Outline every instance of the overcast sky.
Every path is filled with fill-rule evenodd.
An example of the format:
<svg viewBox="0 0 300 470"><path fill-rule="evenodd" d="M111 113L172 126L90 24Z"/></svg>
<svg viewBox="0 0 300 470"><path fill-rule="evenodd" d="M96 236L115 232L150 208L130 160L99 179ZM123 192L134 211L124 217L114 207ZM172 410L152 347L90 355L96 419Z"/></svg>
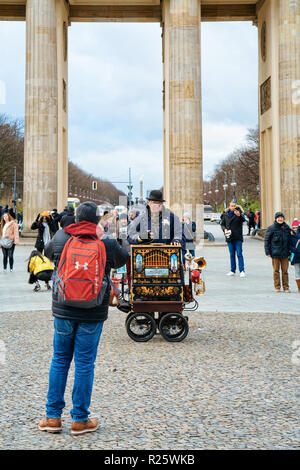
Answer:
<svg viewBox="0 0 300 470"><path fill-rule="evenodd" d="M162 100L161 32L159 24L85 23L73 23L69 30L69 158L88 171L112 181L127 181L130 166L137 195L139 176L144 176L144 189L159 188L163 182ZM202 56L203 146L204 176L208 177L215 165L243 141L248 128L257 126L257 28L250 22L202 23ZM25 22L0 22L0 110L13 117L24 118L25 52ZM5 105L1 103L4 82L6 90ZM123 191L127 185L117 184Z"/></svg>

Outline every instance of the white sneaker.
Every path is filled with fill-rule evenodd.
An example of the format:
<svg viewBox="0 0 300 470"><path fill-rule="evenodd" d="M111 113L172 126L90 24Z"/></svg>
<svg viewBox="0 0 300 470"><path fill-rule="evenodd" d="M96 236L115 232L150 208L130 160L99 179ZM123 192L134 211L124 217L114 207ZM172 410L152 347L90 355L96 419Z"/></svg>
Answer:
<svg viewBox="0 0 300 470"><path fill-rule="evenodd" d="M230 271L228 274L227 272L227 276L233 276L236 274L234 272Z"/></svg>
<svg viewBox="0 0 300 470"><path fill-rule="evenodd" d="M10 269L10 272L13 272L13 269Z"/></svg>
<svg viewBox="0 0 300 470"><path fill-rule="evenodd" d="M242 278L246 277L246 276L244 271L240 273L240 277Z"/></svg>
<svg viewBox="0 0 300 470"><path fill-rule="evenodd" d="M5 273L7 273L7 269L3 269L3 273L7 274Z"/></svg>

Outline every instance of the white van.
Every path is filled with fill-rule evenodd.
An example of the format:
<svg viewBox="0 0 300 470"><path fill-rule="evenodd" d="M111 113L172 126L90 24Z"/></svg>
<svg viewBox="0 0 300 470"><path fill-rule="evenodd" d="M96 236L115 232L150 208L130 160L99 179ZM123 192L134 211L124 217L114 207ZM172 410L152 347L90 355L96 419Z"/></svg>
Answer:
<svg viewBox="0 0 300 470"><path fill-rule="evenodd" d="M210 205L204 205L204 221L210 221L213 215L213 207Z"/></svg>

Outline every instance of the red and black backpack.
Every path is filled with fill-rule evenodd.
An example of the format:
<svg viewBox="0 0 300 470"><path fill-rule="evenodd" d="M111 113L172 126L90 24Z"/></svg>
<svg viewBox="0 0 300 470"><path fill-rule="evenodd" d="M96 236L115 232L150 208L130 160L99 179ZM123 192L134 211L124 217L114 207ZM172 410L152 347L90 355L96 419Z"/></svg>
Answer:
<svg viewBox="0 0 300 470"><path fill-rule="evenodd" d="M58 302L63 305L85 309L93 308L102 304L109 280L105 275L106 255L106 251L104 243L100 240L90 236L72 236L68 241L64 247L57 270L56 286L58 298Z"/></svg>

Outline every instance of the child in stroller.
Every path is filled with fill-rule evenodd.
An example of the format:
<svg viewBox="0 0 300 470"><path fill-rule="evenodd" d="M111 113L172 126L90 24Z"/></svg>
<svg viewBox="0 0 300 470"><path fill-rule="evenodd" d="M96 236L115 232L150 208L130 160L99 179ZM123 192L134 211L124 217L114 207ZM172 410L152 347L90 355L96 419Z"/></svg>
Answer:
<svg viewBox="0 0 300 470"><path fill-rule="evenodd" d="M34 291L37 292L41 290L41 286L39 281L44 281L46 286L47 290L51 290L51 286L48 284L51 279L52 275L54 269L50 261L47 257L43 255L37 250L33 250L30 255L28 263L28 267L27 269L30 274L29 280L29 284L35 284Z"/></svg>

